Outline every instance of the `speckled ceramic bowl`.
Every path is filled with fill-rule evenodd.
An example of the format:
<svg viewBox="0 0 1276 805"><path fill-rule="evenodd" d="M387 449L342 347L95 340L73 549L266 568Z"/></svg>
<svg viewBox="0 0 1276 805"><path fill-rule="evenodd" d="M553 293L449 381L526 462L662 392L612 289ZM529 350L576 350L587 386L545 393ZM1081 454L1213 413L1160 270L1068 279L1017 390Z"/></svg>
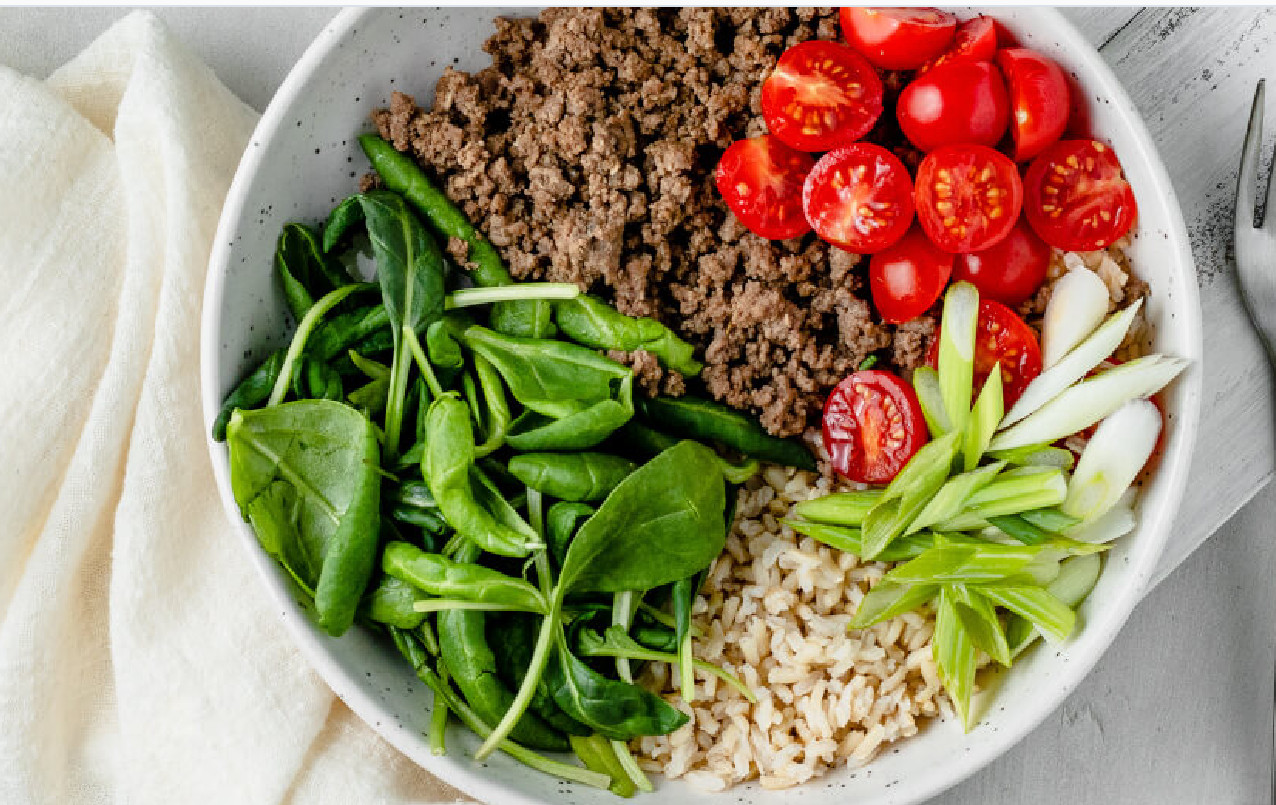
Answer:
<svg viewBox="0 0 1276 805"><path fill-rule="evenodd" d="M1106 649L1139 599L1165 542L1183 489L1196 428L1201 371L1200 317L1192 258L1178 205L1164 168L1134 107L1092 47L1055 10L1019 8L989 10L1025 43L1059 60L1083 88L1094 131L1114 145L1137 194L1141 215L1131 256L1138 273L1151 284L1150 317L1156 328L1156 350L1192 359L1194 366L1167 393L1169 432L1161 468L1142 496L1140 528L1113 550L1100 582L1081 610L1084 622L1076 637L1061 649L1037 647L998 683L978 725L966 735L953 723L937 722L859 770L842 769L790 791L776 792L746 784L721 795L701 793L679 781L659 781L659 802L808 803L912 803L936 794L998 757L1059 705ZM480 48L499 9L455 8L439 10L361 10L338 14L299 61L264 114L234 179L215 240L204 302L202 366L204 413L210 424L227 390L286 337L285 305L270 264L280 226L291 220L317 221L356 185L356 177L368 168L354 137L369 127L368 116L397 88L428 102L433 84L446 64L473 71L489 63ZM609 794L567 784L525 768L499 753L481 765L470 759L479 742L466 730L455 726L448 736L449 756L432 756L423 737L430 714L430 695L389 645L358 629L337 640L318 632L290 597L283 576L239 518L231 493L224 445L209 444L226 511L296 641L337 694L373 728L423 767L477 798L494 803L614 803ZM506 14L535 13L522 8Z"/></svg>

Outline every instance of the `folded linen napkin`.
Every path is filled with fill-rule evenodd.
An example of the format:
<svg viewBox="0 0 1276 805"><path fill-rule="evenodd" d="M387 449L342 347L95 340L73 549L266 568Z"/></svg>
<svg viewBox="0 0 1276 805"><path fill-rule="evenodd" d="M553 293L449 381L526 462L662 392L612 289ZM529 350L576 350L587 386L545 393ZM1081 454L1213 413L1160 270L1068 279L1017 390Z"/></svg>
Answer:
<svg viewBox="0 0 1276 805"><path fill-rule="evenodd" d="M147 12L124 18L45 82L32 80L0 67L0 511L0 803L380 803L452 801L459 795L398 754L340 704L293 647L225 519L212 478L199 409L199 314L210 245L226 189L257 117Z"/></svg>

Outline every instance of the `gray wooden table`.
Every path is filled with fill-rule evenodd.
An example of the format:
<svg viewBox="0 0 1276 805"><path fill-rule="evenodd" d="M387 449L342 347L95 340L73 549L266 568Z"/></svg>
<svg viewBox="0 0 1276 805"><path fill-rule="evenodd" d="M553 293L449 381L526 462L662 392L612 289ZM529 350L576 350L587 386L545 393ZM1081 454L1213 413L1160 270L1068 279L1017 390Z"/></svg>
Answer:
<svg viewBox="0 0 1276 805"><path fill-rule="evenodd" d="M1239 149L1253 86L1259 77L1276 78L1276 11L1268 8L1107 8L1069 8L1065 13L1098 48L1139 107L1170 171L1192 239L1205 319L1205 401L1199 447L1181 512L1154 588L1095 671L1064 705L1016 749L935 802L947 805L1018 803L1268 803L1272 706L1276 548L1276 495L1268 491L1246 506L1273 476L1273 408L1269 377L1257 343L1241 313L1230 260L1231 208ZM242 99L261 110L304 47L334 13L331 9L165 9L157 12ZM0 9L0 63L41 78L69 58L123 13L117 9ZM1190 557L1208 536L1217 536Z"/></svg>

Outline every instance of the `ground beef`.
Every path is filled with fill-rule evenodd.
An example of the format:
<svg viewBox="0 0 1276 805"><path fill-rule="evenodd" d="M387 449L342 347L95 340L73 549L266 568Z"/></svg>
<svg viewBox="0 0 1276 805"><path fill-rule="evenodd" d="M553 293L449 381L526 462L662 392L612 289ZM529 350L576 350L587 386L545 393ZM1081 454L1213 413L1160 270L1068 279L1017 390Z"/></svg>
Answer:
<svg viewBox="0 0 1276 805"><path fill-rule="evenodd" d="M679 372L662 367L655 356L646 350L639 349L632 352L613 350L607 352L608 357L632 368L635 378L635 382L641 392L650 397L659 395L680 396L686 393L685 377Z"/></svg>
<svg viewBox="0 0 1276 805"><path fill-rule="evenodd" d="M834 9L548 9L533 19L497 19L495 34L484 44L493 66L472 75L448 69L437 83L432 107L426 110L401 93L373 116L378 130L399 149L411 153L498 248L516 278L574 282L612 302L625 314L655 316L695 345L707 365L701 377L708 394L730 405L757 413L767 430L784 436L800 433L818 417L826 392L871 353L905 367L918 363L934 323L928 319L899 329L882 324L867 301L865 266L857 257L828 246L813 235L775 243L749 233L727 210L714 187L712 170L731 141L766 131L759 109L759 89L783 49L801 40L837 37ZM645 389L678 392L682 379L668 384L652 360L629 356ZM899 142L880 130L871 138Z"/></svg>

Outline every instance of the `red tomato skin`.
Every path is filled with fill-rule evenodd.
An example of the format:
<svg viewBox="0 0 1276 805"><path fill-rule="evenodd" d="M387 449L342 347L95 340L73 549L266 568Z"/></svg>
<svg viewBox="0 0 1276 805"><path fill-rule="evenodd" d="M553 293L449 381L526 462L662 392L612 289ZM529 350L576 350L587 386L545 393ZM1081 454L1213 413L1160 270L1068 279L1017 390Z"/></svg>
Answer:
<svg viewBox="0 0 1276 805"><path fill-rule="evenodd" d="M1042 372L1042 363L1039 342L1035 333L1014 311L999 302L989 299L981 299L979 316L976 329L972 399L977 396L994 365L1001 364L1004 407L1008 410L1015 404L1029 383ZM938 327L925 356L925 364L937 369L939 338ZM1003 349L1010 352L1008 358Z"/></svg>
<svg viewBox="0 0 1276 805"><path fill-rule="evenodd" d="M954 253L976 252L992 247L1010 233L1023 208L1023 186L1017 168L1009 158L989 147L977 145L949 145L937 149L926 156L918 168L915 186L915 203L919 223L938 248ZM998 180L998 197L990 201L986 190L973 185L970 176L982 176L986 170L991 171L991 179ZM977 214L983 219L984 227L970 231L972 217ZM947 222L951 218L956 219L958 226L966 228L965 232L950 232ZM949 208L940 207L945 201L952 204Z"/></svg>
<svg viewBox="0 0 1276 805"><path fill-rule="evenodd" d="M939 66L915 79L900 94L896 110L899 123L905 135L919 150L929 152L948 144L973 144L995 146L1002 138L1010 121L1010 107L1005 82L996 67L985 61L959 60Z"/></svg>
<svg viewBox="0 0 1276 805"><path fill-rule="evenodd" d="M1012 158L1017 162L1024 162L1032 159L1061 137L1067 127L1071 108L1071 100L1068 82L1061 68L1052 60L1027 48L1005 48L996 53L996 61L1006 78L1013 115L1010 127L1014 144Z"/></svg>
<svg viewBox="0 0 1276 805"><path fill-rule="evenodd" d="M952 41L956 30L956 17L951 13L932 8L864 7L843 7L840 11L841 30L846 41L877 67L888 70L913 70L942 53Z"/></svg>
<svg viewBox="0 0 1276 805"><path fill-rule="evenodd" d="M928 433L917 397L911 386L892 373L879 370L863 370L854 373L839 383L826 400L822 421L823 442L833 468L840 474L855 482L870 484L888 484L906 463L927 442Z"/></svg>
<svg viewBox="0 0 1276 805"><path fill-rule="evenodd" d="M870 290L875 305L885 323L897 324L912 320L932 307L946 286L953 270L954 256L936 248L922 230L915 223L898 242L871 257L869 267Z"/></svg>
<svg viewBox="0 0 1276 805"><path fill-rule="evenodd" d="M840 43L823 40L809 40L790 47L781 55L773 72L763 84L761 92L762 111L770 132L795 149L806 151L827 151L854 142L872 129L883 111L883 84L871 64L855 50ZM843 106L823 104L813 101L803 102L803 88L813 92L842 93ZM820 123L814 129L795 118L795 114L813 108L824 111L815 118ZM831 124L821 119L829 114L835 117Z"/></svg>
<svg viewBox="0 0 1276 805"><path fill-rule="evenodd" d="M1036 233L1049 244L1064 251L1092 251L1107 247L1127 233L1137 217L1137 202L1114 151L1108 146L1096 140L1060 140L1049 147L1031 163L1025 175L1025 217ZM1049 185L1056 193L1046 193Z"/></svg>
<svg viewBox="0 0 1276 805"><path fill-rule="evenodd" d="M996 54L998 39L996 22L989 16L980 15L958 25L952 46L946 51L919 68L919 75L948 62L965 59L977 61L991 61Z"/></svg>
<svg viewBox="0 0 1276 805"><path fill-rule="evenodd" d="M970 281L979 291L982 298L990 298L1012 307L1016 307L1034 295L1045 281L1052 254L1052 248L1039 238L1022 217L1002 241L982 251L957 255L952 279Z"/></svg>
<svg viewBox="0 0 1276 805"><path fill-rule="evenodd" d="M805 234L811 229L802 210L801 194L804 182L815 161L809 154L791 148L769 134L759 137L733 142L721 156L715 172L715 183L727 206L750 231L773 240L784 240Z"/></svg>
<svg viewBox="0 0 1276 805"><path fill-rule="evenodd" d="M906 168L897 156L876 144L860 142L827 153L819 160L806 178L802 196L803 209L812 229L826 242L853 253L868 254L883 250L900 239L908 229L914 214L912 184ZM871 209L872 215L847 214L848 208L864 209L868 206L862 202L878 199L858 197L857 193L871 194L877 190L892 205L887 209ZM858 180L851 174L862 170Z"/></svg>

